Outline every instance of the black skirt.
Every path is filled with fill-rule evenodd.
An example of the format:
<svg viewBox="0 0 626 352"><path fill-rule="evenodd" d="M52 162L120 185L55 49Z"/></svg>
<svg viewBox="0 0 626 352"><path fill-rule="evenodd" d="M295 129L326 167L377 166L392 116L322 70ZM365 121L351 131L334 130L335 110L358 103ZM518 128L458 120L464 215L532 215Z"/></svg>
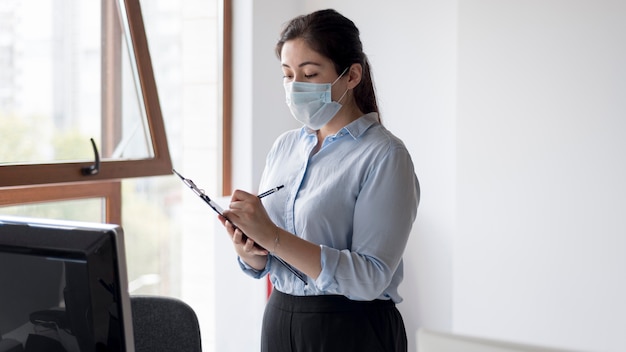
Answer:
<svg viewBox="0 0 626 352"><path fill-rule="evenodd" d="M266 306L263 321L261 344L261 352L335 352L348 352L352 351L367 352L407 352L407 339L404 323L401 315L392 300L355 301L342 296L335 295L313 296L292 296L274 289Z"/></svg>

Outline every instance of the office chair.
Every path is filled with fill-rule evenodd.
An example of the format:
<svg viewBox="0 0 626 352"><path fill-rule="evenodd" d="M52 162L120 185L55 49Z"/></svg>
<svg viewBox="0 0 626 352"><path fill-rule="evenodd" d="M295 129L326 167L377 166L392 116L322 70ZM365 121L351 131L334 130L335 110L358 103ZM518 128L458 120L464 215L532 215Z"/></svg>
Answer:
<svg viewBox="0 0 626 352"><path fill-rule="evenodd" d="M133 321L134 336L136 352L171 352L175 351L188 352L202 352L199 324L196 314L190 306L176 298L156 296L130 296Z"/></svg>

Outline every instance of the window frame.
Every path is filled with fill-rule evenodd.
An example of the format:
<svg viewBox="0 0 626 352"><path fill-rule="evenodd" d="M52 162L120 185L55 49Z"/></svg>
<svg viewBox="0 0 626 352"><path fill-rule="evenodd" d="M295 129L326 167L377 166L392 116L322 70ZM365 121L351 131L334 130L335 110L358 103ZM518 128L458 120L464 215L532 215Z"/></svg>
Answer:
<svg viewBox="0 0 626 352"><path fill-rule="evenodd" d="M222 196L226 196L232 194L232 118L232 20L232 0L220 0L221 7L222 33L221 43L222 59L221 81L222 80L221 92L222 104Z"/></svg>
<svg viewBox="0 0 626 352"><path fill-rule="evenodd" d="M30 204L38 204L46 202L78 200L82 199L97 198L102 198L104 202L104 219L106 223L111 223L120 224L122 216L120 204L121 202L121 181L114 181L112 182L91 182L60 184L51 186L47 185L20 187L12 187L0 190L0 206L10 206Z"/></svg>

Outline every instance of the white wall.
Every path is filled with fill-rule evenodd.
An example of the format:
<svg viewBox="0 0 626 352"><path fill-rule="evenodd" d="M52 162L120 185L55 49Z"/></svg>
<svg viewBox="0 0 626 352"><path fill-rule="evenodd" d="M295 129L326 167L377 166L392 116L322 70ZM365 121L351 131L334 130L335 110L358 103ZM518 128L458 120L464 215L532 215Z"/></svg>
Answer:
<svg viewBox="0 0 626 352"><path fill-rule="evenodd" d="M236 0L235 115L235 186L256 190L264 156L276 135L296 125L285 107L278 63L272 51L281 25L295 15L331 6L352 19L361 30L363 43L372 63L385 125L405 141L414 159L423 190L417 221L405 257L406 278L400 289L406 300L399 306L406 321L410 347L415 348L415 330L422 327L551 346L595 350L625 350L626 284L626 247L624 207L618 200L626 197L626 164L623 160L626 102L624 2L605 0L488 1L484 0L348 1L329 0L294 2Z"/></svg>
<svg viewBox="0 0 626 352"><path fill-rule="evenodd" d="M453 326L459 332L593 351L626 351L626 224L624 220L626 191L626 165L624 154L626 147L626 1L572 0L531 1L465 0L459 2L459 46L457 134L457 232L454 237Z"/></svg>
<svg viewBox="0 0 626 352"><path fill-rule="evenodd" d="M299 2L287 2L275 0L254 1L244 0L233 0L233 87L233 187L256 191L265 162L265 157L276 137L285 130L297 127L297 122L291 116L285 102L280 64L274 52L274 48L282 23L301 12Z"/></svg>

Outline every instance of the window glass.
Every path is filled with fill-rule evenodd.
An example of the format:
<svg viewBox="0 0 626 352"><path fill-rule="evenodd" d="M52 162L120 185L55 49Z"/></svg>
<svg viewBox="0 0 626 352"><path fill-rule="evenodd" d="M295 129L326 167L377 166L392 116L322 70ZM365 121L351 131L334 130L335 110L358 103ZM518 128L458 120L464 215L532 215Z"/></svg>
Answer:
<svg viewBox="0 0 626 352"><path fill-rule="evenodd" d="M103 159L133 159L153 157L141 91L126 34L125 22L118 18L119 11L114 7L104 8L102 0L2 0L0 4L0 113L0 164L17 164L93 160L93 153L89 140L94 139ZM103 11L110 11L115 21L103 22ZM116 37L109 41L106 36Z"/></svg>
<svg viewBox="0 0 626 352"><path fill-rule="evenodd" d="M180 227L172 210L171 199L162 196L160 188L168 186L164 177L146 179L129 179L122 182L122 217L125 239L129 285L129 293L134 294L154 294L172 296L179 296L180 277L179 273L180 247Z"/></svg>
<svg viewBox="0 0 626 352"><path fill-rule="evenodd" d="M147 39L149 47L173 164L177 171L192 179L211 196L218 196L221 182L221 128L218 68L220 61L217 0L200 1L142 0L141 4ZM203 337L203 349L213 351L214 332L215 290L214 276L215 266L213 255L215 236L227 236L215 231L220 226L215 213L174 175L123 180L123 225L126 233L133 235L126 238L130 286L140 294L157 294L179 297L192 306L198 315Z"/></svg>
<svg viewBox="0 0 626 352"><path fill-rule="evenodd" d="M103 222L103 198L90 198L86 199L61 201L45 202L29 204L25 204L10 206L0 206L0 212L4 215L9 215L49 219L66 220L94 222Z"/></svg>

